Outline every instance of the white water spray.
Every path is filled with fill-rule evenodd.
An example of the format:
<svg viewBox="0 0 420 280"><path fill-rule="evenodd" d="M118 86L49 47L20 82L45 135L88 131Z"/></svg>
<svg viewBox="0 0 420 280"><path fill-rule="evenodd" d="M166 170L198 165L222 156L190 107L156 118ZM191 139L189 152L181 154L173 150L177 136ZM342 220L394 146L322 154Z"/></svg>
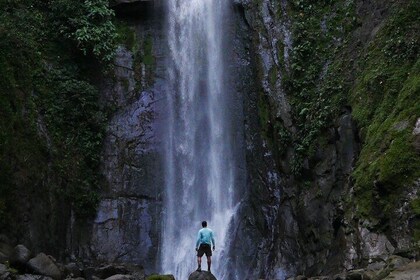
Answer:
<svg viewBox="0 0 420 280"><path fill-rule="evenodd" d="M188 275L196 269L195 244L197 232L201 227L201 220L207 220L210 228L216 233L216 251L213 256L213 265L212 270L216 276L222 275L222 265L226 262L219 258L223 249L230 220L233 214L234 204L235 166L232 140L230 103L231 97L226 85L226 68L224 64L224 18L229 9L227 0L168 0L167 5L168 14L167 29L170 57L167 67L169 84L167 90L168 119L165 130L165 178L164 211L162 227L162 241L160 251L161 268L163 273L175 274L176 279L188 279ZM206 259L203 258L202 268L207 269Z"/></svg>

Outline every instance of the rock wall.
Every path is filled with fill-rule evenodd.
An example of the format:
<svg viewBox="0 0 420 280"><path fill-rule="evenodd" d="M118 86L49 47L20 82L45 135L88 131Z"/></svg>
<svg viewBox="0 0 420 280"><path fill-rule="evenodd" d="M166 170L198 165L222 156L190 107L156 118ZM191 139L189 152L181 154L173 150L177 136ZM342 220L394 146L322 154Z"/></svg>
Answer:
<svg viewBox="0 0 420 280"><path fill-rule="evenodd" d="M332 275L351 269L367 265L376 258L385 260L395 252L414 257L413 251L413 213L409 202L417 197L416 187L408 186L392 209L393 217L392 222L386 224L387 230L380 229L370 222L376 217L362 217L356 214L358 208L352 175L361 150L366 144L360 138L360 130L354 120L352 107L346 102L338 108L333 119L324 128L311 156L304 157L302 165L304 172L299 176L293 173L293 162L298 154L292 147L302 129L293 111L295 105L290 102L291 96L295 94L286 87L286 79L291 68L290 55L295 47L290 12L292 1L256 1L236 0L235 4L237 13L237 32L246 51L238 52L250 71L242 74L244 80L251 81L244 89L245 127L247 149L248 191L232 224L233 241L231 247L232 272L229 279L281 279L300 274L311 276L322 275ZM356 66L360 58L353 53L367 48L390 14L391 4L373 1L354 1L354 18L359 20L351 32L347 52ZM282 132L275 127L279 124L286 130L292 141L282 145ZM318 25L325 32L328 19L323 19ZM334 62L322 61L324 72ZM353 71L350 75L351 84L356 78ZM344 38L333 38L337 42L344 42ZM275 131L274 135L266 131Z"/></svg>
<svg viewBox="0 0 420 280"><path fill-rule="evenodd" d="M147 272L156 271L156 258L159 247L160 229L160 217L162 209L161 197L163 182L161 167L160 139L157 133L157 124L159 120L158 103L161 98L161 90L163 73L162 69L164 49L162 23L157 15L162 13L161 6L148 3L138 3L130 9L147 10L141 13L132 13L126 10L126 6L115 8L125 30L125 36L133 37L133 45L122 44L118 49L115 61L115 73L112 78L102 81L103 103L116 108L108 124L102 157L102 172L105 178L101 199L96 217L88 227L79 228L75 224L71 243L75 257L98 262L135 263L143 265Z"/></svg>

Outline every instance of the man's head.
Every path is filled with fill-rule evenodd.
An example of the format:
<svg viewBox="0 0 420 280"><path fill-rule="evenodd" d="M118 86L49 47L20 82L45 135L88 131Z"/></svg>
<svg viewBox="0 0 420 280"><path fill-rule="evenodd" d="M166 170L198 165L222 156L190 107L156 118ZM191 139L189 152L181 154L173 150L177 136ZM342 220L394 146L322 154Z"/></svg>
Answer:
<svg viewBox="0 0 420 280"><path fill-rule="evenodd" d="M202 226L203 228L207 227L207 222L205 221L202 222Z"/></svg>

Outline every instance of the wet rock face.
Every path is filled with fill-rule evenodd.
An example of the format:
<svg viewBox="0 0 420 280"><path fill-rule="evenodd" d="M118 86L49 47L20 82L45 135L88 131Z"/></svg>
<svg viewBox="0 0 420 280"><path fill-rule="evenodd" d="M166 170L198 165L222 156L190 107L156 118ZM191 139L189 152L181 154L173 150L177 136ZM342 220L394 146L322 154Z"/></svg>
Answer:
<svg viewBox="0 0 420 280"><path fill-rule="evenodd" d="M86 230L90 236L79 241L75 236L73 252L77 256L88 260L117 263L123 262L144 264L146 271L155 271L156 258L160 233L161 191L163 177L160 173L161 159L159 151L159 140L156 136L156 129L158 118L155 104L160 97L159 84L154 78L159 75L158 71L161 62L156 58L162 52L160 40L160 26L150 17L144 18L138 17L130 21L132 31L136 33L137 52L133 53L127 46L119 46L115 62L115 71L114 76L104 80L102 87L102 103L116 109L109 121L102 156L102 170L105 180L97 214L90 229ZM138 56L142 55L144 45L148 39L150 62L146 65Z"/></svg>
<svg viewBox="0 0 420 280"><path fill-rule="evenodd" d="M272 152L263 138L258 113L259 94L261 89L257 74L259 70L258 49L254 44L254 28L251 24L247 11L240 2L235 1L234 10L234 22L232 30L233 36L233 59L231 69L234 74L235 88L240 92L243 105L244 134L245 141L244 146L246 161L245 169L247 173L246 182L238 183L238 187L244 187L244 191L238 191L241 195L242 202L236 216L232 219L229 236L231 240L228 259L230 268L226 272L226 279L260 279L261 270L268 266L268 261L271 253L269 244L273 238L272 233L266 227L272 227L275 222L278 211L280 195L279 191L280 177L277 171Z"/></svg>
<svg viewBox="0 0 420 280"><path fill-rule="evenodd" d="M358 130L352 118L352 108L348 107L340 108L341 113L322 132L326 142L316 147L313 156L308 156L303 163L305 170L308 174L308 186L300 186L291 171L291 162L295 153L286 147L285 155L277 157L270 150L272 146L264 136L259 117L268 111L292 134L298 132L299 128L292 116L288 93L283 87L282 69L289 70L289 55L293 47L293 36L288 10L289 1L261 0L263 1L234 0L237 10L237 20L244 23L243 39L241 45L245 42L246 50L238 52L243 61L247 61L247 67L254 76L243 75L244 80L250 81L244 90L244 99L245 129L247 149L248 192L232 224L231 260L235 266L246 268L237 272L243 279L253 278L283 279L290 275L304 274L309 275L331 275L369 263L374 259L392 254L399 248L406 248L410 242L407 236L410 220L406 207L409 203L411 197L415 197L417 193L413 188L407 188L405 198L396 205L398 219L393 224L386 234L375 232L375 226L355 219L354 209L345 203L354 191L350 177L361 147ZM353 36L364 44L368 44L380 22L386 19L385 4L377 4L373 1L356 1L356 13L364 20ZM413 130L416 141L412 144L417 147L417 137L420 125L416 125ZM269 101L271 106L263 108L260 104Z"/></svg>

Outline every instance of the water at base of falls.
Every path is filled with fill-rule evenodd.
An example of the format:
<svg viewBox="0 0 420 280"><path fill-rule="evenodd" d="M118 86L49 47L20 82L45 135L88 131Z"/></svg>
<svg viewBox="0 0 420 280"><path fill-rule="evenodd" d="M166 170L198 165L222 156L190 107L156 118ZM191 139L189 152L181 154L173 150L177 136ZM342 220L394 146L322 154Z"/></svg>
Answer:
<svg viewBox="0 0 420 280"><path fill-rule="evenodd" d="M234 211L235 159L232 141L233 135L230 117L230 93L226 84L227 76L224 57L225 33L224 18L227 17L229 1L223 0L168 0L167 5L167 33L170 52L167 64L168 86L166 90L167 121L165 125L164 146L165 144L164 161L165 188L163 204L162 239L160 250L161 269L163 273L175 274L176 279L188 279L188 275L197 268L195 245L197 234L203 220L208 221L208 227L215 231L216 249L213 255L212 270L216 276L222 275L224 261L220 257L223 251L229 223ZM206 259L204 256L202 264L202 269L207 269Z"/></svg>

